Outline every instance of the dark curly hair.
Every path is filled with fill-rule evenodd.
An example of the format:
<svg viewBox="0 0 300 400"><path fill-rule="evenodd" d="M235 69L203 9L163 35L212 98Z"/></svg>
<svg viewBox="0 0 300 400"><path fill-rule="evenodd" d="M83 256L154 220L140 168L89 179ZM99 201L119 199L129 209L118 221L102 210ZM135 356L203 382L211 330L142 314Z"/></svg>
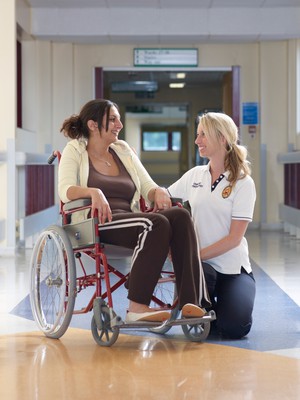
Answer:
<svg viewBox="0 0 300 400"><path fill-rule="evenodd" d="M64 136L74 139L84 138L89 139L89 130L87 124L89 120L97 121L99 128L102 124L102 122L105 115L107 116L106 125L105 129L108 130L109 118L110 110L112 106L116 107L119 111L119 108L117 104L109 100L103 99L96 99L90 101L83 106L79 114L75 114L71 116L64 121L60 130L60 132L63 132Z"/></svg>

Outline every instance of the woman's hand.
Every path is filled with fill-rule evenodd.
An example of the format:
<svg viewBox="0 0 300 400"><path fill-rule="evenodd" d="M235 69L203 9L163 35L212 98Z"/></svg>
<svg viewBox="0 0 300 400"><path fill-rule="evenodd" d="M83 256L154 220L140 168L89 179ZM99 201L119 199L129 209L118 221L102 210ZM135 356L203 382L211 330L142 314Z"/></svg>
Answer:
<svg viewBox="0 0 300 400"><path fill-rule="evenodd" d="M112 218L112 213L108 202L105 196L101 190L97 188L92 188L88 187L86 188L78 186L71 186L68 188L67 195L69 200L75 200L83 198L91 198L91 217L98 217L100 225L108 221L111 222ZM96 209L97 212L95 216Z"/></svg>
<svg viewBox="0 0 300 400"><path fill-rule="evenodd" d="M91 189L91 199L92 203L91 214L92 216L96 216L95 215L96 210L98 215L100 225L101 224L103 224L108 221L111 222L112 220L112 213L108 202L102 191L100 189L92 188Z"/></svg>
<svg viewBox="0 0 300 400"><path fill-rule="evenodd" d="M172 205L170 197L166 189L165 188L157 187L154 191L154 196L153 202L154 200L154 205L153 212L158 212L156 211L167 209L171 207L172 207Z"/></svg>

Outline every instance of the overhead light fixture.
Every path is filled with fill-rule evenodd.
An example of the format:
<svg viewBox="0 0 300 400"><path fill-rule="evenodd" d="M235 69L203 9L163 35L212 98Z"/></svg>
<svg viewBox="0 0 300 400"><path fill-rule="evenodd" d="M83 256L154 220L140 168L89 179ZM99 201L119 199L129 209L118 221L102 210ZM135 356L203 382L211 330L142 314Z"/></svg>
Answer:
<svg viewBox="0 0 300 400"><path fill-rule="evenodd" d="M175 88L179 89L184 87L185 85L185 83L183 82L180 82L176 83L170 83L169 86L171 88Z"/></svg>
<svg viewBox="0 0 300 400"><path fill-rule="evenodd" d="M119 82L113 82L111 85L112 92L154 92L158 90L158 85L156 81L123 81Z"/></svg>
<svg viewBox="0 0 300 400"><path fill-rule="evenodd" d="M178 73L172 72L170 74L170 79L185 79L186 75L186 73L182 72L176 72Z"/></svg>

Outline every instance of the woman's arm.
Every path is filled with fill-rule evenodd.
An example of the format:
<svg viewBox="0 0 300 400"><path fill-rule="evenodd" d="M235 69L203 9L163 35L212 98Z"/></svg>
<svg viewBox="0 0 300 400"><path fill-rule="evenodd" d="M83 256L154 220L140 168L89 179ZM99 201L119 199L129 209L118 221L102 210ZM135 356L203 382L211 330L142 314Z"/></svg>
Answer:
<svg viewBox="0 0 300 400"><path fill-rule="evenodd" d="M135 168L141 187L141 193L144 198L150 202L154 203L153 212L160 210L169 208L172 206L170 198L168 191L164 188L159 186L155 183L142 163L136 154L134 153L132 157Z"/></svg>
<svg viewBox="0 0 300 400"><path fill-rule="evenodd" d="M67 191L67 196L70 200L74 200L82 198L91 198L91 215L93 216L96 210L98 211L98 215L99 221L102 224L109 220L109 223L112 219L112 213L108 201L103 193L100 189L96 188L89 187L85 188L78 186L70 186Z"/></svg>
<svg viewBox="0 0 300 400"><path fill-rule="evenodd" d="M209 246L206 247L200 250L200 257L202 261L203 261L219 256L236 247L239 245L245 234L249 223L249 221L239 220L232 220L229 234L223 238Z"/></svg>
<svg viewBox="0 0 300 400"><path fill-rule="evenodd" d="M85 161L79 152L69 143L63 151L58 170L58 193L61 200L65 203L82 198L91 198L92 208L92 215L94 215L95 210L98 210L99 223L103 223L107 220L111 221L112 216L108 202L103 193L100 189L87 187L88 165L88 157ZM79 178L80 174L80 164L83 168L86 164L86 174L83 174L82 183Z"/></svg>

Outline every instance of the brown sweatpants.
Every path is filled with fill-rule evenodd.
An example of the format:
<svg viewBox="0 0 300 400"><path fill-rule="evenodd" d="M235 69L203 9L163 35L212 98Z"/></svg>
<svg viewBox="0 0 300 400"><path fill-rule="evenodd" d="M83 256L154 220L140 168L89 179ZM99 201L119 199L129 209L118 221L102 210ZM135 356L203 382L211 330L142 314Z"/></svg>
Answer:
<svg viewBox="0 0 300 400"><path fill-rule="evenodd" d="M154 213L125 213L113 214L113 221L99 226L101 242L117 245L133 249L132 263L129 282L128 298L138 303L149 305L152 294L160 276L161 271L170 249L175 275L180 310L186 302L202 306L202 298L207 293L199 293L206 291L200 281L202 276L202 267L198 257L196 237L192 220L188 211L182 208L173 207L166 210Z"/></svg>

